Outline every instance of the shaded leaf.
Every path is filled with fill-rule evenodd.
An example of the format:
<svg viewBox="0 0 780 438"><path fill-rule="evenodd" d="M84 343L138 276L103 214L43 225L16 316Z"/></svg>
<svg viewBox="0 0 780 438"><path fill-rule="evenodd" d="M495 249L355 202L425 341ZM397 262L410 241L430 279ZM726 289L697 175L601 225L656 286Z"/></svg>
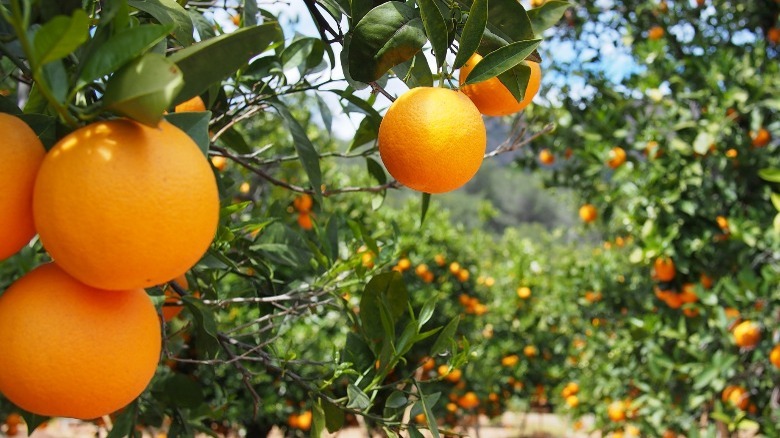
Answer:
<svg viewBox="0 0 780 438"><path fill-rule="evenodd" d="M446 22L434 0L417 0L423 25L435 56L437 68L441 68L445 60L449 43L448 39Z"/></svg>
<svg viewBox="0 0 780 438"><path fill-rule="evenodd" d="M488 0L474 0L471 6L468 17L459 40L460 43L457 55L453 63L453 68L459 68L463 66L473 53L475 53L479 46L487 24L488 12Z"/></svg>
<svg viewBox="0 0 780 438"><path fill-rule="evenodd" d="M541 41L540 39L531 40L512 43L493 52L486 55L474 68L470 73L466 80L465 84L474 84L491 78L501 74L519 64L530 54L537 48Z"/></svg>
<svg viewBox="0 0 780 438"><path fill-rule="evenodd" d="M560 20L564 13L572 4L567 1L555 0L548 0L540 7L532 9L527 12L529 18L535 35L539 35L545 30L555 25Z"/></svg>
<svg viewBox="0 0 780 438"><path fill-rule="evenodd" d="M174 0L128 0L128 5L150 15L163 25L173 25L172 36L184 46L189 46L194 43L193 31L194 29L192 20L186 10Z"/></svg>
<svg viewBox="0 0 780 438"><path fill-rule="evenodd" d="M282 117L293 137L293 144L305 171L309 179L309 182L316 195L319 197L321 193L322 176L319 158L319 154L309 139L304 129L300 124L293 116L287 107L278 100L273 100L270 103Z"/></svg>
<svg viewBox="0 0 780 438"><path fill-rule="evenodd" d="M90 19L84 10L76 9L71 16L58 16L43 25L35 34L33 45L33 56L37 69L48 63L62 58L69 55L88 39Z"/></svg>

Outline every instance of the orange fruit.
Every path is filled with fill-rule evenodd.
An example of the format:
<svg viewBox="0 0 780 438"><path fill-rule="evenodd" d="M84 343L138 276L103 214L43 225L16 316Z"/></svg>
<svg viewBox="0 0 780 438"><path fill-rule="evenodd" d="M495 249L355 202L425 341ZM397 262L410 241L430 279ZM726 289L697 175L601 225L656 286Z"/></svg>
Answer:
<svg viewBox="0 0 780 438"><path fill-rule="evenodd" d="M294 428L297 429L299 426L299 418L298 414L294 413L293 413L288 416L287 423L287 424L290 428Z"/></svg>
<svg viewBox="0 0 780 438"><path fill-rule="evenodd" d="M165 298L164 304L162 308L163 319L167 322L175 318L183 309L183 305L177 305L181 298L180 295L169 285L167 283L163 289ZM182 289L186 290L189 286L185 275L182 275L174 279Z"/></svg>
<svg viewBox="0 0 780 438"><path fill-rule="evenodd" d="M531 345L529 345L524 347L523 352L526 357L530 358L534 357L538 355L538 350L535 346Z"/></svg>
<svg viewBox="0 0 780 438"><path fill-rule="evenodd" d="M766 146L771 140L771 136L769 132L765 128L761 128L756 132L750 131L750 136L752 140L752 146L757 148Z"/></svg>
<svg viewBox="0 0 780 438"><path fill-rule="evenodd" d="M293 206L296 211L303 213L307 213L311 211L313 204L313 200L309 194L305 193L297 196L296 197L293 202Z"/></svg>
<svg viewBox="0 0 780 438"><path fill-rule="evenodd" d="M304 431L310 430L312 422L313 415L311 411L305 411L298 416L298 428Z"/></svg>
<svg viewBox="0 0 780 438"><path fill-rule="evenodd" d="M742 410L746 410L750 402L749 395L746 389L740 386L736 385L728 385L722 393L722 401L725 403L729 403L738 408Z"/></svg>
<svg viewBox="0 0 780 438"><path fill-rule="evenodd" d="M457 403L461 408L466 409L471 409L476 408L479 404L479 400L477 396L474 392L469 391L459 398Z"/></svg>
<svg viewBox="0 0 780 438"><path fill-rule="evenodd" d="M654 26L649 29L648 34L648 38L651 40L658 40L662 38L664 36L665 32L663 28L659 26Z"/></svg>
<svg viewBox="0 0 780 438"><path fill-rule="evenodd" d="M240 26L241 20L241 16L238 14L234 15L232 15L231 18L232 23L236 26Z"/></svg>
<svg viewBox="0 0 780 438"><path fill-rule="evenodd" d="M99 288L112 290L142 288L164 283L189 270L207 250L215 234L219 217L219 199L215 178L207 160L189 136L164 120L156 129L125 119L97 122L77 130L61 139L45 157L36 181L33 200L34 220L44 247L61 268L84 283Z"/></svg>
<svg viewBox="0 0 780 438"><path fill-rule="evenodd" d="M467 282L470 276L470 272L466 269L461 269L457 272L456 276L460 282Z"/></svg>
<svg viewBox="0 0 780 438"><path fill-rule="evenodd" d="M774 347L771 351L769 357L770 361L776 368L780 369L780 344L778 344L774 346Z"/></svg>
<svg viewBox="0 0 780 438"><path fill-rule="evenodd" d="M772 43L776 45L780 43L780 28L776 27L772 28L767 31L767 40Z"/></svg>
<svg viewBox="0 0 780 438"><path fill-rule="evenodd" d="M695 291L695 285L692 283L685 283L682 287L682 291L680 294L680 298L683 303L694 303L698 301L698 297Z"/></svg>
<svg viewBox="0 0 780 438"><path fill-rule="evenodd" d="M457 275L461 268L460 264L457 262L452 262L449 266L449 270L452 275Z"/></svg>
<svg viewBox="0 0 780 438"><path fill-rule="evenodd" d="M429 87L417 87L403 94L391 104L380 125L378 139L380 156L389 173L402 184L415 190L428 193L440 193L455 190L470 180L477 172L483 160L487 142L485 125L478 110L465 94L450 89Z"/></svg>
<svg viewBox="0 0 780 438"><path fill-rule="evenodd" d="M717 216L716 218L716 222L720 229L724 231L728 231L729 227L729 223L727 218L723 216Z"/></svg>
<svg viewBox="0 0 780 438"><path fill-rule="evenodd" d="M227 158L223 156L214 155L216 156L210 156L210 160L212 164L217 170L222 171L226 168L227 164Z"/></svg>
<svg viewBox="0 0 780 438"><path fill-rule="evenodd" d="M625 163L626 159L626 153L624 149L616 146L611 149L609 153L609 157L607 163L610 168L615 169Z"/></svg>
<svg viewBox="0 0 780 438"><path fill-rule="evenodd" d="M703 272L700 276L700 282L705 289L710 289L713 285L713 280L711 277L704 273Z"/></svg>
<svg viewBox="0 0 780 438"><path fill-rule="evenodd" d="M570 395L566 397L565 396L565 401L568 406L572 408L576 408L579 404L579 400L577 396L578 395Z"/></svg>
<svg viewBox="0 0 780 438"><path fill-rule="evenodd" d="M406 271L406 270L410 269L411 265L411 262L409 258L404 257L400 259L399 260L396 266L402 272Z"/></svg>
<svg viewBox="0 0 780 438"><path fill-rule="evenodd" d="M670 257L659 257L655 260L654 265L655 275L659 281L666 282L670 281L674 279L676 275L676 270L675 265L673 261Z"/></svg>
<svg viewBox="0 0 780 438"><path fill-rule="evenodd" d="M302 212L298 214L297 221L300 227L305 230L311 230L313 227L313 222L310 214ZM367 253L365 253L363 257L365 258ZM373 260L373 255L372 258Z"/></svg>
<svg viewBox="0 0 780 438"><path fill-rule="evenodd" d="M175 106L174 111L178 113L181 112L199 112L206 111L205 103L200 96L196 96L192 98Z"/></svg>
<svg viewBox="0 0 780 438"><path fill-rule="evenodd" d="M734 337L735 343L740 347L752 348L756 346L760 340L761 336L760 327L754 321L746 320L735 326L732 332Z"/></svg>
<svg viewBox="0 0 780 438"><path fill-rule="evenodd" d="M442 267L446 264L446 259L443 254L437 254L434 258L435 263L439 266Z"/></svg>
<svg viewBox="0 0 780 438"><path fill-rule="evenodd" d="M422 263L424 264L419 264L415 269L415 273L420 277L422 278L428 271L429 273L429 268L426 264Z"/></svg>
<svg viewBox="0 0 780 438"><path fill-rule="evenodd" d="M524 287L519 287L516 292L517 292L518 297L522 299L528 299L531 295L531 289L528 287L522 286Z"/></svg>
<svg viewBox="0 0 780 438"><path fill-rule="evenodd" d="M434 369L435 367L435 361L433 358L429 357L424 360L422 367L424 372L428 372Z"/></svg>
<svg viewBox="0 0 780 438"><path fill-rule="evenodd" d="M515 365L519 362L519 358L517 355L513 354L514 355L509 355L502 358L501 361L501 365L505 367L510 367Z"/></svg>
<svg viewBox="0 0 780 438"><path fill-rule="evenodd" d="M160 323L153 303L142 288L108 292L94 288L77 281L53 263L40 266L12 284L0 298L0 332L5 336L3 353L0 357L0 393L21 408L39 415L90 419L109 414L127 405L142 393L154 375L161 351Z"/></svg>
<svg viewBox="0 0 780 438"><path fill-rule="evenodd" d="M582 221L586 223L591 223L595 221L598 215L596 208L591 204L585 204L579 208L579 215Z"/></svg>
<svg viewBox="0 0 780 438"><path fill-rule="evenodd" d="M29 242L36 233L34 224L32 202L35 179L46 152L41 142L33 130L23 120L8 114L0 113L0 129L4 134L4 139L0 148L0 214L0 260L6 259L17 252Z"/></svg>
<svg viewBox="0 0 780 438"><path fill-rule="evenodd" d="M674 292L668 292L665 296L664 300L669 307L673 309L677 309L681 307L683 303L682 299L681 294Z"/></svg>
<svg viewBox="0 0 780 438"><path fill-rule="evenodd" d="M651 159L657 158L661 155L661 151L659 143L655 141L649 141L646 145L645 150L645 154Z"/></svg>
<svg viewBox="0 0 780 438"><path fill-rule="evenodd" d="M608 416L613 422L617 422L622 421L626 419L626 411L627 407L625 402L617 400L611 403L608 407Z"/></svg>
<svg viewBox="0 0 780 438"><path fill-rule="evenodd" d="M534 96L539 92L541 81L541 70L538 63L531 61L525 61L531 71L528 83L523 100L519 102L496 76L492 78L475 84L463 85L474 67L484 58L475 52L461 68L459 76L460 90L471 99L482 114L489 116L503 116L516 113L527 107L531 102Z"/></svg>
<svg viewBox="0 0 780 438"><path fill-rule="evenodd" d="M539 153L539 160L542 164L546 165L550 165L554 164L555 160L554 156L549 149L542 149Z"/></svg>

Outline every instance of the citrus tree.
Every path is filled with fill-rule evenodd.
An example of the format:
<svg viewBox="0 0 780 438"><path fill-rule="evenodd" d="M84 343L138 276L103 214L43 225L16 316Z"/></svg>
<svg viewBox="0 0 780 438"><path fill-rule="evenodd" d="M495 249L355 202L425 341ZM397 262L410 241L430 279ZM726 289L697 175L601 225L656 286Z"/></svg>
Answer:
<svg viewBox="0 0 780 438"><path fill-rule="evenodd" d="M1 218L0 332L9 339L0 363L0 412L9 413L7 433L19 424L19 412L31 431L55 415L96 421L114 436L138 435L145 427L165 429L171 437L238 429L257 437L280 425L291 434L321 434L357 420L391 435L427 428L438 437L443 382L455 383L471 353L470 335L481 324L474 319L462 327L451 302L438 302L469 281L469 268L447 265L457 281L435 281L440 272L415 266L415 274L440 293L421 294L409 276L411 246L404 244L406 234L421 227L433 193L454 190L470 180L482 163L487 139L480 103L493 88L504 90L504 113L522 110L539 89L540 34L555 23L570 4L556 0L529 11L513 0L386 2L304 1L319 36L293 35L279 23L279 13L261 8L256 1L222 3L152 0L62 2L13 0L0 4L3 87L1 123L9 139L3 146ZM425 192L412 215L376 213L387 192L403 185ZM338 141L332 133L335 115L360 121L351 141ZM534 135L525 129L493 155L523 146ZM457 398L459 407L473 410L479 402L474 387ZM471 296L468 313L483 313L487 306ZM457 254L465 263L478 255ZM441 217L434 228L448 228ZM456 74L468 62L468 74Z"/></svg>

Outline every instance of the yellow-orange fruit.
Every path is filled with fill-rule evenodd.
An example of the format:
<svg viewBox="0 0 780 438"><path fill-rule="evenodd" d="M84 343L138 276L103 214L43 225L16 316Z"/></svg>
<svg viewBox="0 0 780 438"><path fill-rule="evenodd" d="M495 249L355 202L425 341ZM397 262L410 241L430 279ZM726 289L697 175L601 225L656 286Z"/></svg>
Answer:
<svg viewBox="0 0 780 438"><path fill-rule="evenodd" d="M616 146L610 150L609 157L607 163L610 168L615 169L625 163L626 159L626 153L624 149Z"/></svg>
<svg viewBox="0 0 780 438"><path fill-rule="evenodd" d="M586 223L591 223L595 221L598 215L596 208L591 204L585 204L579 208L579 215L582 221Z"/></svg>
<svg viewBox="0 0 780 438"><path fill-rule="evenodd" d="M126 119L95 122L75 131L61 139L46 156L38 174L34 190L33 209L35 224L44 247L63 270L86 284L99 288L112 290L142 288L164 283L189 270L205 252L213 239L219 218L219 199L215 178L207 159L188 135L164 120L155 129Z"/></svg>
<svg viewBox="0 0 780 438"><path fill-rule="evenodd" d="M774 346L774 347L771 351L769 357L770 361L776 368L780 369L780 344Z"/></svg>
<svg viewBox="0 0 780 438"><path fill-rule="evenodd" d="M305 230L311 230L313 227L313 221L310 214L305 212L298 213L297 221L300 227ZM372 261L373 259L373 255L371 255ZM366 257L364 253L364 260Z"/></svg>
<svg viewBox="0 0 780 438"><path fill-rule="evenodd" d="M10 286L0 298L0 333L4 334L3 353L0 357L0 392L20 408L40 415L89 419L109 414L127 405L142 393L155 373L161 350L161 337L159 321L154 305L143 289L112 291L99 290L79 282L51 262L35 269Z"/></svg>
<svg viewBox="0 0 780 438"><path fill-rule="evenodd" d="M752 142L751 142L753 147L763 147L767 145L771 140L771 135L768 130L764 128L760 128L757 132L750 131L750 135Z"/></svg>
<svg viewBox="0 0 780 438"><path fill-rule="evenodd" d="M549 149L542 149L539 153L539 160L542 164L546 165L550 165L554 164L555 160L555 157Z"/></svg>
<svg viewBox="0 0 780 438"><path fill-rule="evenodd" d="M756 346L760 340L761 336L760 327L754 321L747 320L738 324L733 330L733 334L735 342L738 346L750 348Z"/></svg>
<svg viewBox="0 0 780 438"><path fill-rule="evenodd" d="M381 158L389 173L401 183L415 190L428 193L440 193L455 190L470 180L477 172L483 160L487 142L485 125L478 110L465 94L450 89L429 87L420 87L409 90L396 99L386 113L380 125L378 136L378 145Z"/></svg>
<svg viewBox="0 0 780 438"><path fill-rule="evenodd" d="M308 194L304 193L304 194L299 195L294 199L293 204L294 208L299 212L303 213L307 213L311 211L313 205L313 201L312 197Z"/></svg>
<svg viewBox="0 0 780 438"><path fill-rule="evenodd" d="M626 415L627 405L624 401L613 401L608 407L608 416L613 422L617 422L622 421L626 419Z"/></svg>
<svg viewBox="0 0 780 438"><path fill-rule="evenodd" d="M676 270L675 265L672 259L668 257L659 257L655 260L654 265L655 275L659 281L666 282L670 281L674 279L676 275Z"/></svg>
<svg viewBox="0 0 780 438"><path fill-rule="evenodd" d="M200 96L196 96L184 102L183 102L176 106L174 111L178 113L181 112L199 112L206 111L205 103Z"/></svg>
<svg viewBox="0 0 780 438"><path fill-rule="evenodd" d="M665 32L663 28L659 26L654 26L649 29L648 34L648 38L651 40L658 40L664 36Z"/></svg>
<svg viewBox="0 0 780 438"><path fill-rule="evenodd" d="M533 98L539 91L541 83L541 70L538 63L531 61L525 61L531 70L530 76L523 100L519 102L501 82L497 77L473 84L463 85L474 67L483 59L481 55L474 53L460 70L459 78L460 90L471 99L482 114L489 116L502 116L516 113L527 107L531 102Z"/></svg>
<svg viewBox="0 0 780 438"><path fill-rule="evenodd" d="M0 148L0 260L6 259L20 250L36 233L34 225L32 202L35 179L45 154L45 149L33 130L23 121L17 117L0 112L0 129L3 133L4 139Z"/></svg>
<svg viewBox="0 0 780 438"><path fill-rule="evenodd" d="M479 400L477 396L474 392L469 391L459 398L457 403L461 408L466 409L471 409L476 408L479 404Z"/></svg>

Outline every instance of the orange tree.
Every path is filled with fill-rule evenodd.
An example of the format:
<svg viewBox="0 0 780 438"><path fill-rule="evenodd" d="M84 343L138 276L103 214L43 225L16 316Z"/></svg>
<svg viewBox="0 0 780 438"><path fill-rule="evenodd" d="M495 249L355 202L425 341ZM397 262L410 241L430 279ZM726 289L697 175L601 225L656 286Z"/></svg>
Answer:
<svg viewBox="0 0 780 438"><path fill-rule="evenodd" d="M563 158L552 168L541 169L548 185L574 188L584 204L594 205L599 218L585 226L602 235L607 245L622 255L601 268L593 267L584 279L593 284L600 281L595 269L625 280L601 290L605 299L594 306L605 320L587 342L586 358L569 370L582 377L577 414L596 412L598 428L618 431L629 425L641 428L643 435L714 433L730 433L741 427L757 429L768 435L777 435L777 394L780 375L769 356L778 339L780 223L777 218L778 146L778 45L770 36L777 27L780 7L776 1L739 2L723 1L678 2L662 1L613 1L610 7L589 3L572 11L550 37L575 52L567 61L560 56L551 67L560 76L561 92L548 107L534 106L526 113L543 121L553 118L559 122L554 136L541 137L518 161L535 168L535 153L546 149ZM614 400L624 401L627 407L607 409Z"/></svg>
<svg viewBox="0 0 780 438"><path fill-rule="evenodd" d="M558 20L569 4L558 0L529 11L513 0L386 2L303 1L316 26L318 37L290 36L279 23L278 15L251 1L230 3L147 0L41 2L13 0L0 5L3 86L0 109L30 125L48 151L33 191L28 182L18 189L25 201L1 213L34 218L41 237L14 247L0 266L2 291L24 289L11 286L41 264L52 261L91 294L136 294L144 286L156 305L187 309L163 324L162 362L145 392L119 411L72 415L86 419L97 414L112 436L139 434L138 427L164 427L172 437L239 427L256 437L278 425L294 433L333 431L358 417L389 434L425 427L438 435L435 406L442 406L437 385L466 362L471 347L448 308L408 290L404 274L386 268L405 252L396 216L369 221L388 190L401 187L378 162L376 142L389 85L457 88L456 72L475 52L484 57L463 83L472 86L496 76L518 102L535 79L525 60L539 62L540 34ZM31 430L46 420L39 415L71 415L32 404L0 388L9 399L0 401L3 414L21 412ZM333 127L334 110L360 120L355 136L345 145L326 133ZM430 385L421 373L423 355L446 367ZM74 397L99 403L100 389L87 393L85 385L72 385ZM208 155L221 207L217 218L212 178L202 171ZM72 351L76 361L102 361L93 351ZM517 148L530 139L525 131L504 149ZM474 409L475 395L463 396L460 407ZM120 383L123 379L120 365L105 371ZM451 269L460 284L468 281L467 270ZM425 194L419 207L424 217L431 199ZM358 173L347 162L361 162L368 168ZM3 335L18 344L12 324ZM10 313L12 291L0 303ZM51 287L51 306L57 306L56 287ZM42 402L67 407L67 402L46 399ZM202 237L217 228L209 245ZM433 157L420 168L438 166ZM62 347L72 346L64 332ZM15 237L27 240L28 228ZM204 157L191 154L197 146Z"/></svg>

